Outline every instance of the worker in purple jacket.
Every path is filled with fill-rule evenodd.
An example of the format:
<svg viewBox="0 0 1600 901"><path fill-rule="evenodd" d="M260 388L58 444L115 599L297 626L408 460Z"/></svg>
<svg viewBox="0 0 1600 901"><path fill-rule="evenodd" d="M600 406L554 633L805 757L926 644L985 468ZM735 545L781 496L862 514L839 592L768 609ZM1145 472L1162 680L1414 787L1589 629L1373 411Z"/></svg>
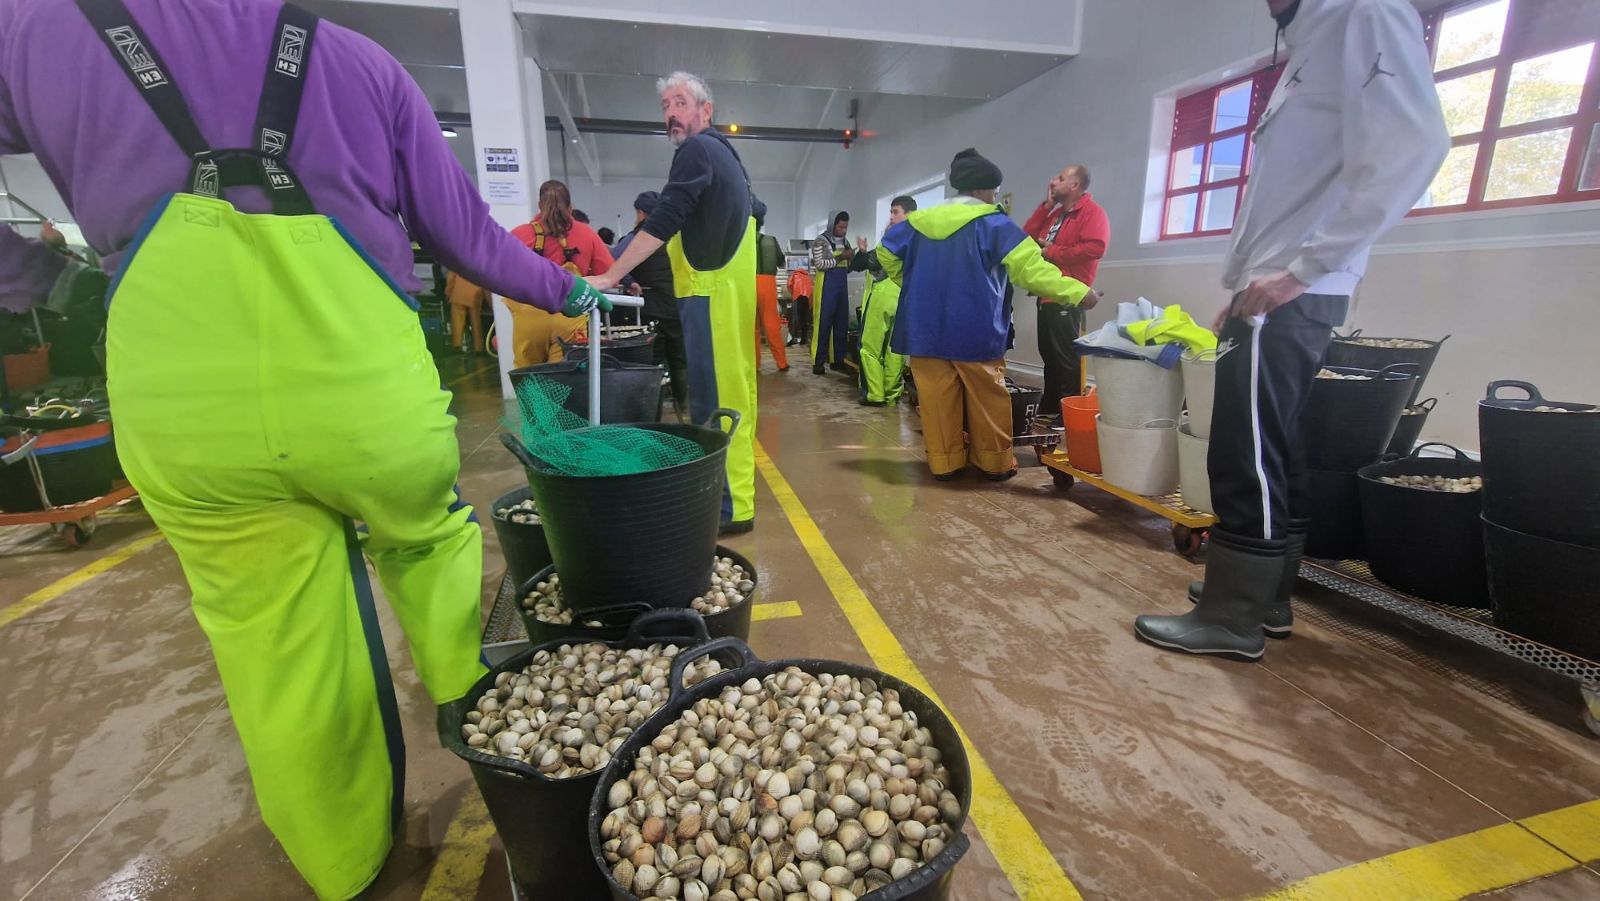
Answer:
<svg viewBox="0 0 1600 901"><path fill-rule="evenodd" d="M0 0L0 154L34 152L114 280L105 301L108 388L123 468L183 565L196 618L210 641L264 820L319 898L346 899L365 891L383 865L401 820L405 757L393 690L362 554L371 559L409 642L419 676L437 704L461 698L484 672L480 659L481 529L454 489L461 464L452 417L414 311L413 239L469 281L511 298L575 317L607 303L585 281L559 269L497 226L444 139L428 103L398 62L366 38L275 0ZM77 274L75 261L0 227L0 307L21 312Z"/></svg>

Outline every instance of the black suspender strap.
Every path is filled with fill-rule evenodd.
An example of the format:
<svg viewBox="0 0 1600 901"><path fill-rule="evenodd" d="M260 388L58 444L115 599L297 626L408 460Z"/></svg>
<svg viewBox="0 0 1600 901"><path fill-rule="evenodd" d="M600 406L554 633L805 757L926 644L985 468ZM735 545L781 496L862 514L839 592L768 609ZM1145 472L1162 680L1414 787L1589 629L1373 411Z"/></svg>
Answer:
<svg viewBox="0 0 1600 901"><path fill-rule="evenodd" d="M185 154L192 158L207 151L208 147L165 63L121 0L76 0L78 6L110 50L114 58Z"/></svg>
<svg viewBox="0 0 1600 901"><path fill-rule="evenodd" d="M285 3L275 27L253 137L255 146L245 149L212 150L206 143L166 65L121 0L75 0L106 44L116 61L192 163L188 186L191 193L218 198L228 186L260 186L266 191L275 215L300 215L314 213L314 206L286 161L300 107L317 17L298 7Z"/></svg>
<svg viewBox="0 0 1600 901"><path fill-rule="evenodd" d="M255 138L259 149L268 156L284 159L288 156L304 90L305 79L318 19L308 11L287 2L283 7L278 18L255 123Z"/></svg>

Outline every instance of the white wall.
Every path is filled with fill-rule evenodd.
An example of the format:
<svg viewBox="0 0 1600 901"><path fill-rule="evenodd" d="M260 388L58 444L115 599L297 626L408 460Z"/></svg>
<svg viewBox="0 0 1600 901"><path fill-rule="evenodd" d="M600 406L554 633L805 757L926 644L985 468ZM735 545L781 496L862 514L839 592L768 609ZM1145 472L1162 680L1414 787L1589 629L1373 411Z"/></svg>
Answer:
<svg viewBox="0 0 1600 901"><path fill-rule="evenodd" d="M1206 322L1227 300L1218 282L1226 238L1141 243L1139 234L1153 134L1170 126L1170 111L1156 97L1256 66L1272 52L1273 26L1260 0L1151 0L1135 13L1130 3L1087 2L1081 55L999 99L971 106L890 100L863 110L863 125L880 135L861 142L843 159L821 157L801 175L799 220L817 220L837 206L868 208L875 198L912 178L946 167L954 152L973 145L1003 168L1019 220L1042 198L1048 178L1068 162L1083 162L1093 171L1092 192L1111 217L1113 236L1098 284L1112 302L1144 295L1159 303L1181 303ZM1600 263L1600 203L1408 219L1378 246L1348 323L1372 334L1436 338L1451 334L1423 394L1441 398L1423 436L1476 448L1476 401L1491 378L1532 380L1554 399L1600 401L1600 360L1589 337L1600 333L1600 304L1592 298ZM1032 318L1019 303L1017 363L1038 364ZM1105 321L1110 303L1089 317L1091 328Z"/></svg>
<svg viewBox="0 0 1600 901"><path fill-rule="evenodd" d="M64 203L38 161L32 154L12 156L0 156L0 182L8 193L12 194L49 218L71 222L71 217ZM4 203L0 201L0 215L11 215ZM36 229L30 227L21 229L26 234L36 234ZM20 209L16 212L22 216L28 215Z"/></svg>
<svg viewBox="0 0 1600 901"><path fill-rule="evenodd" d="M605 225L616 231L619 238L630 230L634 224L633 201L643 191L659 191L665 183L665 168L661 179L605 178L602 185L596 187L582 171L581 166L574 159L568 184L575 206L589 215L594 229ZM758 181L751 184L756 193L768 206L768 232L785 242L796 234L795 217L795 186L793 182ZM553 177L560 178L559 158L554 163Z"/></svg>

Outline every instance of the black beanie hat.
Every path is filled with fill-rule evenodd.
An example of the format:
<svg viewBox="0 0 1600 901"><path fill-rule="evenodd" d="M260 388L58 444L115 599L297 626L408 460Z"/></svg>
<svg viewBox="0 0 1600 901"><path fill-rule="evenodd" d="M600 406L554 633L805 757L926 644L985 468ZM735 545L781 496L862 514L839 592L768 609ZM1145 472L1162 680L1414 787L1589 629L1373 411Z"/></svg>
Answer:
<svg viewBox="0 0 1600 901"><path fill-rule="evenodd" d="M968 148L955 155L950 168L950 184L957 191L965 191L988 190L998 188L1002 181L1002 173L994 163L980 155L974 148Z"/></svg>
<svg viewBox="0 0 1600 901"><path fill-rule="evenodd" d="M850 222L850 216L847 211L839 211L834 216L831 222L831 228L836 228L841 221Z"/></svg>
<svg viewBox="0 0 1600 901"><path fill-rule="evenodd" d="M644 191L637 195L633 205L635 209L648 215L652 214L655 210L660 200L660 194L655 191Z"/></svg>

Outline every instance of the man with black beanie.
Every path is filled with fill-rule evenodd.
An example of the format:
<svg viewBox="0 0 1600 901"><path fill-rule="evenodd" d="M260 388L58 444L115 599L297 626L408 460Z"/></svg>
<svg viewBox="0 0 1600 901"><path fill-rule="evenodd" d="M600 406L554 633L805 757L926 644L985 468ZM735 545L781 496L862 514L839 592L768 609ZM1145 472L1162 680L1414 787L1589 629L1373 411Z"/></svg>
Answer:
<svg viewBox="0 0 1600 901"><path fill-rule="evenodd" d="M1097 296L1083 283L1065 276L1042 256L1039 246L994 203L1002 172L991 162L971 148L955 155L948 180L961 195L945 204L913 212L887 232L877 254L886 275L903 287L890 345L894 352L908 355L918 394L929 467L939 481L957 479L969 463L995 481L1011 478L1018 469L1011 445L1011 401L1004 383L1007 324L1002 297L1008 277L1026 291L1092 307Z"/></svg>

